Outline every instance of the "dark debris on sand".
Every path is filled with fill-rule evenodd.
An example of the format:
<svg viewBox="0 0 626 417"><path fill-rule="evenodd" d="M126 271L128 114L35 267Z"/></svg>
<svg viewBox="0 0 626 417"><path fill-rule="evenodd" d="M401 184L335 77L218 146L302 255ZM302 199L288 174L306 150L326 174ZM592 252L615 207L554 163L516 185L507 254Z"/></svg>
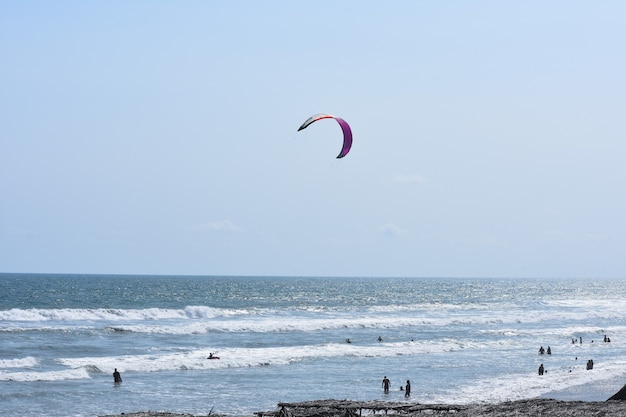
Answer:
<svg viewBox="0 0 626 417"><path fill-rule="evenodd" d="M619 391L608 399L610 401L626 401L626 385L624 385Z"/></svg>
<svg viewBox="0 0 626 417"><path fill-rule="evenodd" d="M436 415L448 415L456 417L483 417L537 416L564 417L611 416L626 416L626 402L622 401L591 402L573 401L560 401L549 399L533 399L491 404L447 405L441 404L398 403L379 401L371 401L365 402L342 400L325 400L294 403L279 403L277 410L253 413L258 417L354 417L369 416L392 417L418 417ZM146 411L142 412L100 417L201 417L188 414ZM227 417L219 414L208 413L207 417Z"/></svg>
<svg viewBox="0 0 626 417"><path fill-rule="evenodd" d="M195 417L194 415L188 414L184 414L164 412L159 412L145 411L143 412L128 413L124 413L117 415L113 415L99 416L102 417Z"/></svg>

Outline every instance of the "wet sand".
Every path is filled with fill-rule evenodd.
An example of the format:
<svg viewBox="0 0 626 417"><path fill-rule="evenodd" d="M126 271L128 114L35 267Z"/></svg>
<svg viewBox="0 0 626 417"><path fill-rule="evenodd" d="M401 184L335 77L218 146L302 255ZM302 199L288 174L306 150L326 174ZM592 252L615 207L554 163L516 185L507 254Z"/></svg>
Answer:
<svg viewBox="0 0 626 417"><path fill-rule="evenodd" d="M435 415L449 415L457 417L480 417L540 416L544 415L553 417L566 416L571 417L597 415L626 415L626 401L585 402L581 401L561 401L550 399L534 399L492 404L451 405L439 404L396 403L388 402L364 402L327 400L302 403L279 404L275 410L261 411L255 413L256 417L354 417L370 415L413 417ZM201 417L185 414L149 411L126 414L102 416L100 417ZM218 414L208 414L212 416L224 417Z"/></svg>

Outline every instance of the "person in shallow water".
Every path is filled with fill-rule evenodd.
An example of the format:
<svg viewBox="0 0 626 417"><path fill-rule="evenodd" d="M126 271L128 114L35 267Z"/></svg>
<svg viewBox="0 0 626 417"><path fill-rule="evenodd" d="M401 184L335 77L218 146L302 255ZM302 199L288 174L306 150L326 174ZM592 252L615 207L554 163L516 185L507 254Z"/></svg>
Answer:
<svg viewBox="0 0 626 417"><path fill-rule="evenodd" d="M409 397L410 395L411 387L410 382L408 379L406 382L405 393L405 397Z"/></svg>
<svg viewBox="0 0 626 417"><path fill-rule="evenodd" d="M116 383L121 383L122 381L121 375L119 371L115 367L113 374L115 384Z"/></svg>
<svg viewBox="0 0 626 417"><path fill-rule="evenodd" d="M382 386L384 390L385 393L388 393L389 391L390 384L390 380L385 376L382 381Z"/></svg>
<svg viewBox="0 0 626 417"><path fill-rule="evenodd" d="M544 373L544 367L543 362L539 367L538 371L538 375L543 375Z"/></svg>

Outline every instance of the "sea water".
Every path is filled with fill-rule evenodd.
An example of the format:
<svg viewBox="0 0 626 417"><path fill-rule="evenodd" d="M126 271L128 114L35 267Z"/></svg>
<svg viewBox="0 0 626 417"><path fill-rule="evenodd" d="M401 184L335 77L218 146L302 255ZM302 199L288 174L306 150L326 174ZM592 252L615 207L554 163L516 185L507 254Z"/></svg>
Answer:
<svg viewBox="0 0 626 417"><path fill-rule="evenodd" d="M151 410L196 414L222 413L243 415L275 409L278 403L322 399L379 400L437 403L497 402L548 396L557 399L604 400L626 383L626 280L540 279L454 279L143 276L0 274L0 416L94 416ZM391 380L391 391L385 395L380 384L385 375ZM122 373L123 383L114 385L112 374L115 367ZM413 392L408 399L400 389L410 379ZM538 355L539 346L550 347L552 354ZM543 363L547 373L540 377L536 370ZM595 363L592 371L585 368L589 359ZM220 359L207 360L211 352Z"/></svg>

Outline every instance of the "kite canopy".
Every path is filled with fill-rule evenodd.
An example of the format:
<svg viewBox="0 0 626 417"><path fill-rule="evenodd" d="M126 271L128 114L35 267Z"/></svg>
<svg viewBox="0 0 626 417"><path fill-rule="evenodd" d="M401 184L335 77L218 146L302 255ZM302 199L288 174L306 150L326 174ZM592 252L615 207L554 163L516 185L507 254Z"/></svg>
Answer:
<svg viewBox="0 0 626 417"><path fill-rule="evenodd" d="M347 155L350 150L352 143L352 134L351 129L347 122L340 118L327 114L317 114L310 117L299 127L298 132L306 128L313 123L319 120L326 119L333 119L337 121L341 128L344 136L342 149L337 157L338 159L342 158Z"/></svg>

